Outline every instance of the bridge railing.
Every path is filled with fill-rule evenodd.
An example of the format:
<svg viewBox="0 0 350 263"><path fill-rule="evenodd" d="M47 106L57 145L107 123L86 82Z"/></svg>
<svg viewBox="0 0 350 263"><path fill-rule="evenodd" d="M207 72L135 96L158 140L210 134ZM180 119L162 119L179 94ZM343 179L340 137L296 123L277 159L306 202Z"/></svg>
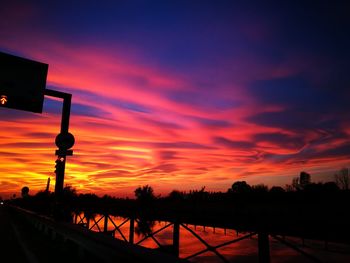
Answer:
<svg viewBox="0 0 350 263"><path fill-rule="evenodd" d="M49 236L53 240L59 240L64 243L74 244L76 248L76 253L79 259L86 259L91 255L99 261L97 262L148 262L161 263L165 262L169 263L176 262L188 262L177 258L171 255L125 242L106 235L90 231L77 225L61 222L57 222L52 219L18 207L11 206L9 208L12 213L26 222L37 230Z"/></svg>
<svg viewBox="0 0 350 263"><path fill-rule="evenodd" d="M162 227L147 234L142 238L136 242L134 240L135 228L134 224L140 220L140 219L133 217L123 217L122 223L118 224L109 214L100 214L93 216L87 216L83 213L77 213L74 217L74 223L87 229L103 233L113 237L118 232L121 239L126 243L128 242L132 244L141 245L144 240L151 239L156 243L159 249L169 252L179 258L180 232L180 228L185 231L190 233L198 242L205 246L205 248L190 255L188 255L183 259L189 260L194 258L207 252L213 253L221 262L226 263L230 262L224 255L220 253L219 249L230 245L256 236L258 241L258 263L271 263L270 248L270 239L274 239L307 258L310 262L321 263L322 261L318 258L300 248L285 240L284 236L281 236L263 231L248 232L239 238L237 230L237 237L219 244L212 246L199 235L184 222L180 222L176 220L172 222L168 222ZM172 244L170 248L166 247L158 241L156 234L169 229L172 231ZM123 229L129 233L123 233L122 226L127 223L129 224L129 229ZM130 238L128 240L124 234ZM197 229L195 225L193 229ZM214 231L215 233L215 227L213 227Z"/></svg>

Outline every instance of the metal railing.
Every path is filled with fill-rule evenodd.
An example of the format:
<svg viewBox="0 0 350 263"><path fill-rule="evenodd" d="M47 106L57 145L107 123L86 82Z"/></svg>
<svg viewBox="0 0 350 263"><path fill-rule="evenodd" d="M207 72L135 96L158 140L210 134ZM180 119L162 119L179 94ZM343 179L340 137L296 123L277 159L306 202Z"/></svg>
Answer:
<svg viewBox="0 0 350 263"><path fill-rule="evenodd" d="M319 263L323 261L277 235L261 231L247 233L242 236L238 237L238 230L237 233L237 237L231 240L212 246L185 223L176 221L172 222L168 222L162 227L146 235L135 243L137 245L141 245L146 239L152 239L157 245L159 249L165 250L163 246L156 236L159 233L168 229L171 229L172 233L172 245L170 250L167 251L179 258L180 234L180 228L188 232L200 243L206 247L183 258L186 260L192 259L207 252L213 253L221 262L227 263L231 262L219 251L219 249L255 236L257 237L258 244L258 253L259 263L268 263L271 261L270 250L270 238L272 238L307 258L311 262ZM135 222L139 222L139 219L130 217L125 217L120 224L117 224L110 215L97 215L90 217L88 217L83 214L77 214L76 213L74 223L82 226L87 229L107 234L111 236L115 236L115 233L119 233L122 241L134 244L134 236ZM120 228L129 222L129 233L124 234ZM113 226L112 228L108 227L110 222ZM129 235L129 240L124 236ZM215 234L215 227L212 228ZM102 223L102 227L98 224ZM195 225L193 229L197 229Z"/></svg>
<svg viewBox="0 0 350 263"><path fill-rule="evenodd" d="M33 212L16 207L10 206L9 208L12 213L19 217L37 230L49 236L53 240L59 240L65 244L74 244L76 248L75 252L82 261L91 255L100 261L97 262L147 262L158 263L187 262L187 261L179 259L171 255L125 242L114 238L110 236L100 234L70 223L58 222L55 221L51 218L39 215Z"/></svg>

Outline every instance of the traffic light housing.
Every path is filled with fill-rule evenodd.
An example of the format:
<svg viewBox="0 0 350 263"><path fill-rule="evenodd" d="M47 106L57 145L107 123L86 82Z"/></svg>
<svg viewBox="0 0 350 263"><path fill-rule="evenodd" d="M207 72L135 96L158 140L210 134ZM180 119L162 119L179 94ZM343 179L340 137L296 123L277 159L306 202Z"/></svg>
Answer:
<svg viewBox="0 0 350 263"><path fill-rule="evenodd" d="M64 171L64 167L65 163L64 164L65 159L64 157L60 157L54 162L56 163L55 168L55 173L58 174L62 173Z"/></svg>

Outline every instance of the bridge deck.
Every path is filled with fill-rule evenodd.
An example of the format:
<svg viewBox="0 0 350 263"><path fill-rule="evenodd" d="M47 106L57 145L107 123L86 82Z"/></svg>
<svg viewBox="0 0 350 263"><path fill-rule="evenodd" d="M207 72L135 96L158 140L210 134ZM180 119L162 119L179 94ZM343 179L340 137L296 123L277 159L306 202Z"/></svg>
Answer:
<svg viewBox="0 0 350 263"><path fill-rule="evenodd" d="M7 212L5 207L2 204L0 207L0 250L1 254L0 257L4 259L8 259L12 262L30 262L26 258L22 243L23 242L20 238L18 234L18 230L16 226L12 222L10 214Z"/></svg>
<svg viewBox="0 0 350 263"><path fill-rule="evenodd" d="M187 262L167 254L130 244L99 233L95 233L76 225L56 222L51 219L40 216L28 211L13 207L2 207L0 211L1 228L1 237L0 258L11 259L11 262L37 263L46 262L56 263L69 262L98 262L149 263L161 263L166 262L170 263Z"/></svg>

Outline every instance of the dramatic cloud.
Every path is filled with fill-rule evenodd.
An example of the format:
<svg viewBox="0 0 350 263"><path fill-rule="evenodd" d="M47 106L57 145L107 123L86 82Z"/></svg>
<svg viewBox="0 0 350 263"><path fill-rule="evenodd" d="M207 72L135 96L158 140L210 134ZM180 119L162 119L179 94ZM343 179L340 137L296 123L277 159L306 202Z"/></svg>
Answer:
<svg viewBox="0 0 350 263"><path fill-rule="evenodd" d="M326 173L331 176L336 169L349 165L350 114L349 33L349 8L341 4L305 3L276 3L273 7L264 3L244 4L231 1L118 1L102 5L79 1L54 3L43 1L30 2L17 0L2 5L0 12L0 51L49 63L48 88L73 94L70 129L76 139L73 156L68 158L65 182L75 187L79 191L132 197L134 188L146 184L152 185L160 193L165 194L175 188L181 190L197 189L205 185L208 190L226 190L236 180L246 180L251 183L286 184L303 169L309 171L315 181ZM54 178L55 138L60 128L61 100L46 97L42 115L0 108L0 194L8 196L19 192L24 185L30 186L31 192L45 189L48 176Z"/></svg>

